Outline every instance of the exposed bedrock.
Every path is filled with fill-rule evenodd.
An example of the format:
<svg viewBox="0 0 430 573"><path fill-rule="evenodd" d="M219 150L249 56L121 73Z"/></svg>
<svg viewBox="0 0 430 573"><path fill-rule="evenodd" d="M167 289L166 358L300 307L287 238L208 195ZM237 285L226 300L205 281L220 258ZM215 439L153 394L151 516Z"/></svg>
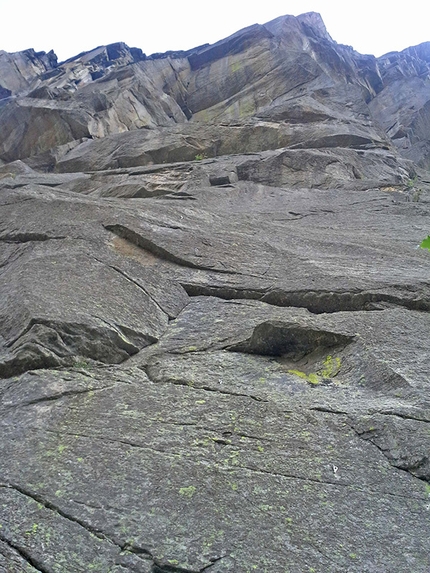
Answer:
<svg viewBox="0 0 430 573"><path fill-rule="evenodd" d="M120 42L95 48L59 64L53 52L0 53L0 571L11 573L252 573L428 573L430 569L430 357L430 251L426 248L430 216L429 140L430 62L428 43L376 59L333 41L318 14L311 13L248 27L219 42L184 51L147 55Z"/></svg>

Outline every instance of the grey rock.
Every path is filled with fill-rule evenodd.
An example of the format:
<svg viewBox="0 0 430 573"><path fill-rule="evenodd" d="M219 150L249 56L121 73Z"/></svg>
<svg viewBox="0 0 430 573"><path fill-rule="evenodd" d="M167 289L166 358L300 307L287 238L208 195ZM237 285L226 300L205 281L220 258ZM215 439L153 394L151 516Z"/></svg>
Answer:
<svg viewBox="0 0 430 573"><path fill-rule="evenodd" d="M245 573L252 571L303 573L427 573L430 569L430 402L429 398L430 252L418 246L429 233L430 183L428 172L428 44L377 58L362 55L333 41L318 14L311 13L249 27L215 44L150 56L120 43L102 46L58 64L52 53L0 53L0 293L0 572Z"/></svg>

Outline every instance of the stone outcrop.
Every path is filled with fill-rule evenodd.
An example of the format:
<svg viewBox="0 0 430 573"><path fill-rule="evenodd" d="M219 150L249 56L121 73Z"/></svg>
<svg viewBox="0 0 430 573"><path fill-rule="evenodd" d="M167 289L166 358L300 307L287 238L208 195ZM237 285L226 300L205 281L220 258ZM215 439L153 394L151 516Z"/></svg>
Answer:
<svg viewBox="0 0 430 573"><path fill-rule="evenodd" d="M428 573L430 566L430 402L429 397L430 252L418 246L429 233L430 189L429 44L374 58L332 40L319 15L312 13L249 27L218 43L189 50L149 55L120 43L100 47L58 64L54 53L0 54L0 572L243 573L258 571L301 573Z"/></svg>

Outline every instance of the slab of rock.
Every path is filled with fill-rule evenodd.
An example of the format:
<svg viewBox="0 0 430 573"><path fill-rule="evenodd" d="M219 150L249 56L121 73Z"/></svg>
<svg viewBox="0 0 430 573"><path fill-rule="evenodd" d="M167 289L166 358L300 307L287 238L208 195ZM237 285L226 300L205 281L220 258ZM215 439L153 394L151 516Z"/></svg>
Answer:
<svg viewBox="0 0 430 573"><path fill-rule="evenodd" d="M254 571L302 573L428 573L430 549L430 363L428 347L430 327L430 252L420 246L429 233L430 183L427 160L428 44L376 59L335 43L316 13L251 26L211 46L148 56L122 43L99 47L58 64L51 53L0 54L0 311L0 572L247 573Z"/></svg>

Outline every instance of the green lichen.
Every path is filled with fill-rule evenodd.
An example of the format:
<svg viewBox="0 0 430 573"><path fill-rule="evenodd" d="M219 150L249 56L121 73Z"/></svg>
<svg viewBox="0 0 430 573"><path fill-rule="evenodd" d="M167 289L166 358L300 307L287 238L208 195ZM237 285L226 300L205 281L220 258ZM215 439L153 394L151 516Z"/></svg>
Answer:
<svg viewBox="0 0 430 573"><path fill-rule="evenodd" d="M179 489L179 494L183 496L188 498L192 498L194 496L196 489L196 487L194 486L187 486L189 487L184 487Z"/></svg>
<svg viewBox="0 0 430 573"><path fill-rule="evenodd" d="M306 373L298 370L292 369L291 369L287 371L289 372L287 373L293 374L301 378L306 379L307 379L307 377Z"/></svg>
<svg viewBox="0 0 430 573"><path fill-rule="evenodd" d="M309 383L313 385L317 385L321 383L324 379L331 379L335 377L339 372L341 368L341 360L338 356L334 358L329 354L322 363L322 367L315 372L307 374L307 373L296 369L292 369L288 370L288 373L295 375L305 380Z"/></svg>
<svg viewBox="0 0 430 573"><path fill-rule="evenodd" d="M305 380L309 383L315 385L319 384L320 382L320 378L316 373L306 374L305 372L293 369L289 369L288 373L295 375Z"/></svg>
<svg viewBox="0 0 430 573"><path fill-rule="evenodd" d="M314 385L318 385L320 382L321 381L319 376L315 373L312 373L307 376L307 381L312 384Z"/></svg>
<svg viewBox="0 0 430 573"><path fill-rule="evenodd" d="M39 527L40 526L36 523L34 523L31 529L26 531L25 534L26 535L34 535L36 534Z"/></svg>
<svg viewBox="0 0 430 573"><path fill-rule="evenodd" d="M334 358L329 354L323 362L323 368L321 372L322 377L327 378L332 378L336 376L339 372L341 367L341 360L338 356Z"/></svg>

